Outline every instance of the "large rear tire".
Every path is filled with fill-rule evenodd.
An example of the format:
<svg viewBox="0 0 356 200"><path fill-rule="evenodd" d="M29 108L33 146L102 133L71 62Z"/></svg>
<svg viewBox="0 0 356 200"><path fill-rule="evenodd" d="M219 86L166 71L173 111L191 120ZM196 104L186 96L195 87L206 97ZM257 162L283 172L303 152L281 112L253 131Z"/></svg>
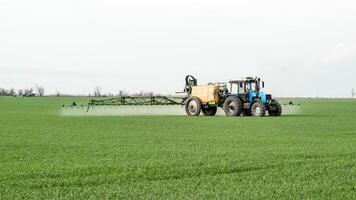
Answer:
<svg viewBox="0 0 356 200"><path fill-rule="evenodd" d="M208 108L202 108L202 112L204 116L215 116L217 112L217 107L210 107Z"/></svg>
<svg viewBox="0 0 356 200"><path fill-rule="evenodd" d="M185 107L186 112L188 116L199 116L201 111L201 102L198 98L194 97L189 97L186 102Z"/></svg>
<svg viewBox="0 0 356 200"><path fill-rule="evenodd" d="M266 110L265 106L260 103L262 102L257 101L253 103L251 107L251 110L252 116L258 117L262 117L265 116L266 112Z"/></svg>
<svg viewBox="0 0 356 200"><path fill-rule="evenodd" d="M270 107L272 106L276 107L276 110L268 110L269 116L281 116L282 112L282 108L280 104L276 101L272 101L270 105Z"/></svg>
<svg viewBox="0 0 356 200"><path fill-rule="evenodd" d="M242 112L242 103L240 99L238 97L234 96L231 96L227 98L226 99L223 106L226 116L240 116Z"/></svg>

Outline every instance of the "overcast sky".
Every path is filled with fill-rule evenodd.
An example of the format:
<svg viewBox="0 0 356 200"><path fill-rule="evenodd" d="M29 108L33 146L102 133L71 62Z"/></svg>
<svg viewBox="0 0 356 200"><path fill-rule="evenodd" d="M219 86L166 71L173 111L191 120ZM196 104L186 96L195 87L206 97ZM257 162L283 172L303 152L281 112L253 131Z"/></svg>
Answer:
<svg viewBox="0 0 356 200"><path fill-rule="evenodd" d="M56 92L86 94L92 91L95 86L101 86L104 91L116 93L120 89L135 92L143 90L164 93L172 93L183 90L185 74L195 75L201 84L218 81L226 81L247 76L259 76L266 81L265 91L277 96L330 97L351 97L351 88L356 88L356 0L292 0L248 0L244 1L232 0L179 0L175 1L165 0L38 0L0 0L0 87L26 88L37 84L45 86L48 94Z"/></svg>

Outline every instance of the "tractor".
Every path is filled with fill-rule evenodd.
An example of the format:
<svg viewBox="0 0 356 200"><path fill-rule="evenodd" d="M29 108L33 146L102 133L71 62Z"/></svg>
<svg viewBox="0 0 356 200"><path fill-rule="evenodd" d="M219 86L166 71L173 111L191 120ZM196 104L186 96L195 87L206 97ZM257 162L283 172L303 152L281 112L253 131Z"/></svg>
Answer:
<svg viewBox="0 0 356 200"><path fill-rule="evenodd" d="M212 116L216 115L218 107L222 108L227 116L252 116L261 117L266 115L266 111L271 116L280 116L282 113L282 107L270 94L266 94L260 90L264 87L264 82L259 78L248 77L241 80L235 80L229 81L230 91L228 88L228 84L224 82L222 83L210 83L206 85L198 85L197 79L190 75L185 78L186 85L184 90L187 94L187 97L184 102L185 110L188 116L197 116L201 113L205 116Z"/></svg>

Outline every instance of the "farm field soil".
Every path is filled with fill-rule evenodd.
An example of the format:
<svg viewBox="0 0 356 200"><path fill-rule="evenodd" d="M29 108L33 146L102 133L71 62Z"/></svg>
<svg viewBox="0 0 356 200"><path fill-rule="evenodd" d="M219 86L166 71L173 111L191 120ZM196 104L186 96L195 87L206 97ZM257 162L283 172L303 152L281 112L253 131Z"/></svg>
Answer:
<svg viewBox="0 0 356 200"><path fill-rule="evenodd" d="M305 99L297 100L302 104L300 113L276 117L253 118L249 117L230 118L222 116L212 117L161 116L64 116L60 114L61 105L73 102L87 102L87 98L51 97L37 98L4 97L0 99L0 199L306 199L356 199L356 100Z"/></svg>

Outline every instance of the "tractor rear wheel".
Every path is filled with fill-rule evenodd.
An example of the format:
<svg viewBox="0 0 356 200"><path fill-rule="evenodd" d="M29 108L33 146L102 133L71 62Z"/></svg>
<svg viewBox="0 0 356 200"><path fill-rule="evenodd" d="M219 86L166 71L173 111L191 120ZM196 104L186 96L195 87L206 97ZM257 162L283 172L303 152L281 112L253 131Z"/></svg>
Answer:
<svg viewBox="0 0 356 200"><path fill-rule="evenodd" d="M240 116L242 112L242 103L240 99L238 97L234 96L231 96L227 98L226 99L223 106L226 116Z"/></svg>
<svg viewBox="0 0 356 200"><path fill-rule="evenodd" d="M266 112L266 110L265 106L260 103L262 102L257 101L253 103L251 107L251 110L252 116L260 117L265 116Z"/></svg>
<svg viewBox="0 0 356 200"><path fill-rule="evenodd" d="M186 112L188 116L199 116L201 111L202 105L201 107L201 102L198 98L194 97L189 97L186 102L185 107Z"/></svg>
<svg viewBox="0 0 356 200"><path fill-rule="evenodd" d="M270 105L271 106L275 107L277 109L275 110L268 110L268 112L270 116L281 116L282 112L282 108L280 104L276 101L272 101Z"/></svg>
<svg viewBox="0 0 356 200"><path fill-rule="evenodd" d="M217 111L217 107L210 107L208 108L202 108L202 112L204 116L215 116Z"/></svg>

